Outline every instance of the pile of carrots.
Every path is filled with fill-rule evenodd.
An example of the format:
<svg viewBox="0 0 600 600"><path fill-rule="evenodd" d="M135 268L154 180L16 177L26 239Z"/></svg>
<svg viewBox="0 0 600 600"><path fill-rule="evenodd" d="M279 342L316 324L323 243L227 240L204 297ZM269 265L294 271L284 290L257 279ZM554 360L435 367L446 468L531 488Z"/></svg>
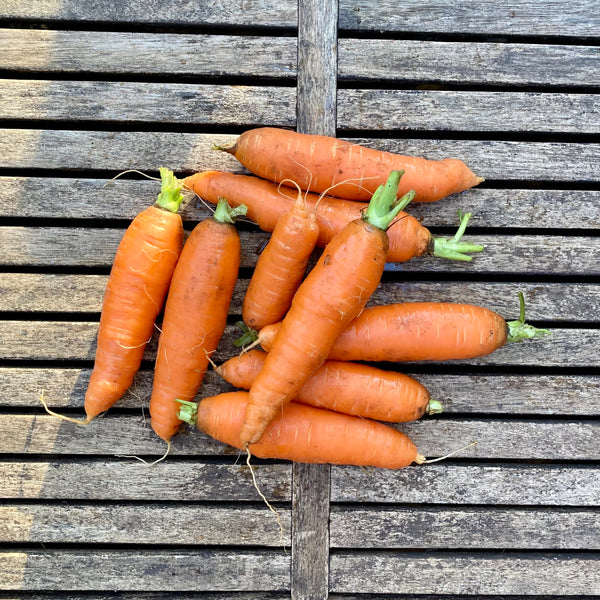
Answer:
<svg viewBox="0 0 600 600"><path fill-rule="evenodd" d="M483 181L457 158L436 161L393 154L322 136L313 136L275 128L258 128L243 133L232 148L215 148L233 154L251 174L241 175L220 171L202 171L179 181L169 169L160 169L162 185L156 203L139 214L128 228L117 251L104 297L95 362L85 399L86 425L117 402L131 385L155 326L161 329L149 408L153 431L169 445L184 420L214 438L258 457L395 469L425 461L412 440L389 424L410 421L443 409L422 384L407 375L373 366L371 362L462 359L485 355L510 342L548 334L525 323L523 304L519 320L508 322L494 311L473 305L429 302L365 306L381 281L386 262L409 260L427 253L442 258L467 261L484 247L461 241L470 215L460 215L460 228L452 239L435 238L407 209L411 202L432 202L470 188ZM241 350L215 370L238 390L195 400L225 330L240 263L241 245L235 222L242 215L271 235L260 255L243 301ZM215 205L214 214L197 224L185 242L179 207L184 199L184 189ZM309 269L310 260L316 253L319 260Z"/></svg>

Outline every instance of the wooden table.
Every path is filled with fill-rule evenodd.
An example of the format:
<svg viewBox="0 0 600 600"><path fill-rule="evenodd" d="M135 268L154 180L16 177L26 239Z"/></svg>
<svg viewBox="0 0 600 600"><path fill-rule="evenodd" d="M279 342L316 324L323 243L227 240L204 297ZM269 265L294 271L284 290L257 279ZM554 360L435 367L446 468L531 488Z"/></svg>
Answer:
<svg viewBox="0 0 600 600"><path fill-rule="evenodd" d="M599 2L429 0L330 2L324 0L211 2L3 0L0 4L0 217L0 453L0 599L243 599L257 598L474 598L600 596L600 369L600 201ZM244 170L234 159L212 149L213 143L228 144L243 130L263 124L329 134L389 150L435 158L458 156L487 180L480 187L433 204L410 207L436 235L454 235L458 209L474 212L467 237L486 246L470 264L424 257L389 266L373 303L418 300L465 301L486 306L511 319L518 317L518 290L525 293L528 322L552 329L552 337L509 345L479 360L387 365L418 377L445 406L445 413L398 427L411 435L424 455L435 457L477 439L478 444L443 462L392 471L255 461L259 486L280 513L288 546L282 548L277 522L254 490L247 467L231 450L188 428L180 432L168 459L149 468L131 456L152 460L165 451L149 426L147 409L156 339L131 392L94 424L84 428L47 416L37 399L42 388L53 410L79 417L92 362L102 294L116 246L131 217L154 200L158 184L132 172L107 185L118 172L135 169L153 175L164 165L183 175L202 169ZM231 356L243 295L265 233L242 224L243 263L228 329L216 360ZM188 231L209 212L191 202L183 211ZM229 388L210 372L200 393L205 396Z"/></svg>

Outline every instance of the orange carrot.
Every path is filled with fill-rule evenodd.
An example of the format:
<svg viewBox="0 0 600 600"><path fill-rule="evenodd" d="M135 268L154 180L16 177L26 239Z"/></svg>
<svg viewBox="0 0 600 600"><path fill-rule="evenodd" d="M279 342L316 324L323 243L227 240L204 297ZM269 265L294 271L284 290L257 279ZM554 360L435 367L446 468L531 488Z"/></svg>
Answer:
<svg viewBox="0 0 600 600"><path fill-rule="evenodd" d="M84 406L86 414L86 420L78 420L55 413L46 408L50 414L84 425L109 408L122 397L131 385L141 363L147 343L152 336L156 318L162 308L173 272L181 251L183 240L183 230L182 219L177 212L184 197L180 194L181 187L170 170L160 168L162 187L155 204L137 215L127 229L117 249L104 296L98 332L94 366L85 396ZM40 399L44 404L43 393Z"/></svg>
<svg viewBox="0 0 600 600"><path fill-rule="evenodd" d="M213 216L202 221L193 229L186 242L174 272L165 307L156 361L152 394L150 402L151 426L158 436L168 442L176 432L181 422L177 417L179 406L175 401L176 397L186 400L193 399L202 382L209 363L209 357L216 349L225 329L231 299L239 270L241 248L239 235L233 224L236 216L245 212L240 206L232 211L223 199L218 205Z"/></svg>
<svg viewBox="0 0 600 600"><path fill-rule="evenodd" d="M367 307L339 336L333 345L329 354L329 360L398 361L414 361L467 359L486 355L498 349L508 342L517 342L525 339L549 335L549 330L536 328L525 323L523 294L520 294L521 312L518 320L508 322L497 313L489 309L469 304L428 302L402 303ZM264 327L258 334L258 341L267 352L274 345L281 323Z"/></svg>
<svg viewBox="0 0 600 600"><path fill-rule="evenodd" d="M306 134L278 128L264 127L249 130L240 135L235 144L231 148L216 147L233 155L251 172L261 177L278 183L286 179L296 181L302 189L320 193L336 185L336 196L353 200L368 200L378 186L384 183L391 170L401 170L405 172L399 187L399 195L413 189L416 193L415 201L422 202L436 201L448 195L464 191L482 182L483 178L475 175L464 162L458 159L429 160L421 157L405 156L366 147L332 137Z"/></svg>
<svg viewBox="0 0 600 600"><path fill-rule="evenodd" d="M222 171L204 171L192 175L184 179L184 186L192 190L205 201L216 204L220 197L225 197L231 205L245 204L248 208L247 216L264 231L272 232L278 220L290 207L296 197L296 190L252 176L230 173ZM460 217L460 229L454 237L449 239L433 236L430 231L411 215L401 212L388 232L389 245L387 262L404 262L416 257L428 254L435 257L467 261L473 258L466 253L479 252L483 250L482 246L460 241L471 215L467 213ZM317 245L323 248L348 222L360 218L368 204L333 197L307 193L304 197L309 210L315 210L320 232Z"/></svg>
<svg viewBox="0 0 600 600"><path fill-rule="evenodd" d="M251 444L247 449L256 457L282 459L306 463L324 463L378 467L390 469L399 469L414 463L425 463L425 458L417 452L416 446L405 434L383 423L297 403L290 403L281 409L273 421L266 429L259 442ZM249 393L245 391L236 391L205 398L198 404L183 401L179 417L219 441L239 449L246 449L246 444L239 436L249 400Z"/></svg>
<svg viewBox="0 0 600 600"><path fill-rule="evenodd" d="M294 401L347 414L388 422L405 422L419 419L426 412L432 414L441 412L441 404L432 398L426 388L416 380L404 374L358 363L327 360L311 375L299 391ZM266 353L256 349L252 349L247 352L232 358L218 366L216 370L227 382L239 388L249 389L265 361Z"/></svg>
<svg viewBox="0 0 600 600"><path fill-rule="evenodd" d="M299 192L296 200L284 214L279 218L268 243L259 256L243 301L242 310L243 322L250 328L259 329L268 324L275 323L283 318L290 306L294 294L304 277L309 260L316 245L319 234L319 229L314 212L307 208L303 195Z"/></svg>
<svg viewBox="0 0 600 600"><path fill-rule="evenodd" d="M384 268L388 244L386 230L397 214L411 198L410 194L398 201L396 193L401 173L393 171L386 184L378 189L362 219L352 221L327 245L317 263L299 287L263 367L250 388L245 420L240 434L242 443L246 445L257 442L268 425L279 412L284 404L292 400L311 374L326 358L337 336L360 312L379 283Z"/></svg>

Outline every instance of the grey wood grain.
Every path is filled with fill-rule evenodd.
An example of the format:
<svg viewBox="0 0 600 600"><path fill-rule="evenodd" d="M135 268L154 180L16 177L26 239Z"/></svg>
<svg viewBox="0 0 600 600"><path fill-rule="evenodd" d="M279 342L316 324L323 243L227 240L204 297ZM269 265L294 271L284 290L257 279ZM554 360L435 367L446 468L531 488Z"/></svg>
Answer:
<svg viewBox="0 0 600 600"><path fill-rule="evenodd" d="M242 125L247 127L268 124L283 127L293 127L295 123L295 108L296 92L294 88L267 86L243 86L196 84L175 84L127 82L24 80L6 80L0 90L0 119L45 120L91 121L108 123L128 121L150 123L189 123L219 125Z"/></svg>
<svg viewBox="0 0 600 600"><path fill-rule="evenodd" d="M145 131L133 132L26 129L0 129L0 166L13 169L30 168L77 170L82 169L108 169L117 173L127 169L139 169L152 172L155 177L159 167L165 166L176 172L210 169L230 170L236 172L244 171L237 161L227 153L215 151L213 145L230 146L238 136L227 134L193 134L166 132L151 132Z"/></svg>
<svg viewBox="0 0 600 600"><path fill-rule="evenodd" d="M0 590L77 590L81 591L102 589L148 591L204 591L211 590L230 591L269 590L278 591L289 588L289 557L281 550L222 550L218 549L148 550L60 550L45 550L5 551L0 553L0 569L5 575L0 582Z"/></svg>
<svg viewBox="0 0 600 600"><path fill-rule="evenodd" d="M393 504L397 503L424 504L475 505L516 506L598 507L600 495L600 469L593 464L588 466L575 463L569 465L551 464L544 465L512 463L486 464L453 464L449 461L410 467L394 471L341 466L332 467L332 502L371 503Z"/></svg>
<svg viewBox="0 0 600 600"><path fill-rule="evenodd" d="M400 263L387 263L386 272L424 272L461 273L529 275L599 275L600 269L597 259L600 248L600 241L597 237L579 236L547 235L541 238L535 235L478 235L470 234L462 239L483 245L485 250L474 256L472 262L454 261L425 255ZM0 264L8 266L71 266L110 267L116 250L124 232L124 228L44 227L0 226ZM243 231L239 234L242 241L241 267L254 267L260 250L268 238L268 233ZM450 238L455 234L451 233L437 237Z"/></svg>
<svg viewBox="0 0 600 600"><path fill-rule="evenodd" d="M340 89L338 93L337 113L339 126L344 129L410 131L438 131L568 133L591 134L600 132L600 105L597 94L583 94L515 92L486 92L411 90L366 90Z"/></svg>
<svg viewBox="0 0 600 600"><path fill-rule="evenodd" d="M116 544L129 544L155 546L181 545L210 546L221 546L225 545L281 547L282 535L276 519L266 506L246 505L231 506L209 505L198 503L157 503L136 505L126 503L94 504L70 502L46 504L31 503L5 504L0 508L0 543ZM290 510L283 507L277 507L287 544L290 532Z"/></svg>
<svg viewBox="0 0 600 600"><path fill-rule="evenodd" d="M562 597L585 594L597 594L600 590L600 577L594 571L598 558L594 553L569 555L546 553L520 554L516 552L508 552L479 555L472 553L376 553L359 552L353 553L341 551L332 555L330 590L340 593L360 588L363 593L463 594L467 595L490 594L558 595ZM364 579L363 573L370 573L369 579ZM594 572L588 576L588 570Z"/></svg>
<svg viewBox="0 0 600 600"><path fill-rule="evenodd" d="M595 85L589 78L589 73L598 70L600 57L595 46L547 44L533 44L497 42L455 41L450 42L428 40L340 38L339 43L339 77L344 83L383 80L390 82L416 83L420 86L436 84L464 84L520 86L584 86Z"/></svg>
<svg viewBox="0 0 600 600"><path fill-rule="evenodd" d="M298 8L297 130L302 133L335 136L337 116L337 46L338 4L329 0L300 0ZM328 595L329 565L329 528L330 468L326 465L310 465L294 464L292 474L292 551L291 596L293 600L309 600L326 599Z"/></svg>
<svg viewBox="0 0 600 600"><path fill-rule="evenodd" d="M44 390L44 399L50 408L59 409L67 407L83 409L85 392L91 375L91 368L44 368L0 367L0 405L14 407L30 408L38 404L40 391ZM147 416L147 409L152 389L153 371L143 368L137 374L131 387L119 401L118 407L138 410L140 416ZM202 385L202 396L210 396L225 391L230 391L235 389L228 384L213 370L206 372Z"/></svg>
<svg viewBox="0 0 600 600"><path fill-rule="evenodd" d="M556 189L530 189L524 188L498 189L491 186L484 188L479 187L466 192L449 196L436 203L412 203L407 212L422 220L423 225L436 229L444 226L450 230L457 227L457 210L473 212L465 238L469 238L469 229L475 227L529 229L533 226L537 228L576 229L600 229L600 192L596 190ZM156 182L119 179L109 183L109 178L99 179L37 177L6 177L0 177L1 195L0 216L26 218L131 219L156 198L159 186ZM211 211L188 192L184 192L186 198L179 212L186 221L197 221L209 215Z"/></svg>
<svg viewBox="0 0 600 600"><path fill-rule="evenodd" d="M0 8L0 18L39 22L43 21L58 22L68 21L130 24L132 28L142 24L200 26L222 25L295 28L297 20L297 4L287 0L279 1L276 7L261 0L256 0L250 3L241 0L204 3L170 3L164 4L156 0L109 0L99 3L63 2L59 4L51 0L33 0L25 4L16 0L5 0Z"/></svg>
<svg viewBox="0 0 600 600"><path fill-rule="evenodd" d="M292 37L200 34L127 32L21 29L0 29L0 67L6 71L26 73L64 73L122 74L184 76L266 77L281 80L293 80L296 73L296 39Z"/></svg>
<svg viewBox="0 0 600 600"><path fill-rule="evenodd" d="M283 127L295 127L296 88L268 86L242 86L131 82L25 80L6 80L0 91L0 118L23 120L55 120L113 122L152 122L157 119L164 123L188 123L254 126L262 124ZM340 89L337 94L336 111L332 101L320 109L337 115L338 126L343 129L415 131L447 131L569 133L598 134L600 108L595 94L492 92L373 90Z"/></svg>
<svg viewBox="0 0 600 600"><path fill-rule="evenodd" d="M578 322L591 323L600 310L600 285L593 283L549 283L542 281L519 282L463 281L420 281L408 279L404 281L382 281L369 300L369 305L424 301L468 303L488 308L497 312L507 320L517 319L519 310L518 293L523 292L526 306L526 319L532 321ZM32 313L100 313L103 297L108 275L77 275L46 273L4 273L0 279L0 311ZM240 278L237 282L230 307L230 315L240 315L243 299L249 280Z"/></svg>
<svg viewBox="0 0 600 600"><path fill-rule="evenodd" d="M0 463L0 479L3 483L1 495L4 499L127 501L135 500L224 502L251 501L257 502L257 506L264 506L253 484L251 476L244 460L232 465L201 462L198 457L189 460L165 461L149 466L129 457L106 460L73 459L38 461L11 460ZM272 502L289 501L291 492L291 466L287 464L254 465L257 484L266 497Z"/></svg>
<svg viewBox="0 0 600 600"><path fill-rule="evenodd" d="M600 408L596 400L600 392L600 377L595 375L533 375L471 373L455 374L428 372L412 372L409 365L389 365L390 369L409 374L426 386L433 397L442 402L444 415L492 415L561 416L574 418L600 415ZM84 396L91 370L78 368L46 368L0 367L0 406L30 411L38 406L38 396L42 389L49 407L59 411L65 408L83 409ZM147 408L152 386L152 371L142 369L137 375L132 387L119 402L115 409L137 409L140 415L147 415ZM203 397L234 389L212 370L205 375L200 393Z"/></svg>
<svg viewBox="0 0 600 600"><path fill-rule="evenodd" d="M233 157L213 149L214 144L228 146L235 142L237 136L229 134L198 134L192 133L22 129L0 129L0 168L21 169L111 170L115 173L127 169L156 170L161 166L167 166L177 173L207 169L220 169L241 172L245 171ZM362 137L351 139L355 142L389 151L435 159L450 157L461 158L476 172L490 181L535 181L547 188L550 182L598 182L600 178L597 167L599 144L589 143L546 142L489 140L391 139Z"/></svg>
<svg viewBox="0 0 600 600"><path fill-rule="evenodd" d="M331 548L426 549L445 549L564 550L598 550L600 537L600 516L597 509L587 510L552 508L533 508L460 507L456 508L440 507L392 507L385 509L362 506L348 507L333 505L331 513Z"/></svg>
<svg viewBox="0 0 600 600"><path fill-rule="evenodd" d="M394 0L383 0L375 4L366 0L343 0L340 4L340 29L391 33L395 32L460 34L464 33L485 35L489 37L518 35L537 36L596 37L600 23L597 0L589 0L569 4L568 13L564 11L564 4L539 0L528 0L517 3L506 1L481 3L476 0L461 0L450 5L445 0L429 0L422 2L415 0L404 1L400 10Z"/></svg>
<svg viewBox="0 0 600 600"><path fill-rule="evenodd" d="M568 419L546 421L539 419L518 420L513 418L507 420L499 417L482 420L475 419L429 418L394 426L412 439L421 454L430 459L440 457L460 449L472 442L477 442L476 446L463 449L456 456L472 459L505 460L569 460L596 461L600 459L599 424L593 421ZM106 416L85 427L70 423L49 415L0 415L0 454L45 455L110 456L119 455L162 456L166 446L153 432L146 418L135 416L116 416L112 408ZM173 456L237 455L237 451L183 425L180 433L174 437L169 454ZM318 502L317 490L312 486L308 502ZM38 407L33 401L30 408ZM320 535L318 531L307 535ZM199 399L204 396L200 390Z"/></svg>

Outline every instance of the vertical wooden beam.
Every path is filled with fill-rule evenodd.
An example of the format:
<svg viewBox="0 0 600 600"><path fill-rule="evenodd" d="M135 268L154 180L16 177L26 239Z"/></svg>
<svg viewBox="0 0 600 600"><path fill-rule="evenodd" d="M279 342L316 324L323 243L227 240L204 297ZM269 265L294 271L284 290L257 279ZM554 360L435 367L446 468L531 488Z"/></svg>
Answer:
<svg viewBox="0 0 600 600"><path fill-rule="evenodd" d="M338 7L337 0L299 0L298 25L297 126L299 132L335 136L336 130L337 54ZM291 595L293 600L323 600L328 597L329 559L330 467L326 465L293 464L292 500Z"/></svg>

